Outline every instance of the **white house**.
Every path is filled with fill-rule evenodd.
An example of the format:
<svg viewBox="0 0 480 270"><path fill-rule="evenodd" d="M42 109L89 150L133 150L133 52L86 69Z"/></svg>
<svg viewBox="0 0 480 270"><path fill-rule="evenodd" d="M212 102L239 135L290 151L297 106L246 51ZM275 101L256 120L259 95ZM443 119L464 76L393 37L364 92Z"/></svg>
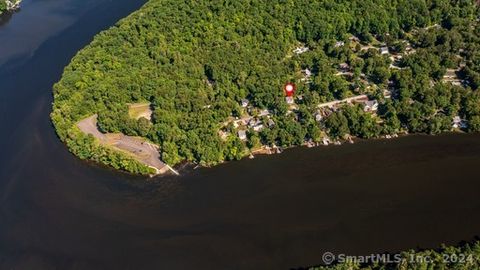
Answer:
<svg viewBox="0 0 480 270"><path fill-rule="evenodd" d="M453 119L452 123L452 127L455 129L461 128L459 129L464 129L468 127L467 122L459 117L460 116L455 116Z"/></svg>
<svg viewBox="0 0 480 270"><path fill-rule="evenodd" d="M309 48L304 46L302 47L297 47L293 52L298 55L302 54L310 50L309 49Z"/></svg>
<svg viewBox="0 0 480 270"><path fill-rule="evenodd" d="M259 117L267 116L270 115L270 112L266 109L262 110L261 110L259 114Z"/></svg>
<svg viewBox="0 0 480 270"><path fill-rule="evenodd" d="M345 42L341 41L337 41L335 45L336 48L341 47L345 45Z"/></svg>
<svg viewBox="0 0 480 270"><path fill-rule="evenodd" d="M364 111L367 112L373 112L378 110L378 108L379 104L377 100L368 100L370 101L366 101L365 104Z"/></svg>
<svg viewBox="0 0 480 270"><path fill-rule="evenodd" d="M259 132L264 128L263 124L259 124L253 127L253 129L254 131Z"/></svg>
<svg viewBox="0 0 480 270"><path fill-rule="evenodd" d="M247 99L242 99L241 101L241 105L244 109L245 108L249 105L249 100Z"/></svg>
<svg viewBox="0 0 480 270"><path fill-rule="evenodd" d="M360 39L359 38L355 36L351 36L350 38L349 36L349 40L352 42L360 42Z"/></svg>
<svg viewBox="0 0 480 270"><path fill-rule="evenodd" d="M262 122L258 120L252 118L248 123L249 127L253 127L260 124Z"/></svg>
<svg viewBox="0 0 480 270"><path fill-rule="evenodd" d="M294 98L290 96L287 96L286 99L287 104L294 104Z"/></svg>
<svg viewBox="0 0 480 270"><path fill-rule="evenodd" d="M302 81L309 81L312 75L311 69L310 71L308 68L304 70L302 70L302 72L304 76L305 77L300 80Z"/></svg>
<svg viewBox="0 0 480 270"><path fill-rule="evenodd" d="M384 46L385 47L381 47L380 50L380 54L384 55L389 54L389 50L388 47Z"/></svg>
<svg viewBox="0 0 480 270"><path fill-rule="evenodd" d="M238 132L238 136L240 140L245 140L247 139L247 135L245 130L239 130Z"/></svg>
<svg viewBox="0 0 480 270"><path fill-rule="evenodd" d="M347 63L341 63L340 65L339 63L339 67L342 71L346 72L349 71L350 67Z"/></svg>
<svg viewBox="0 0 480 270"><path fill-rule="evenodd" d="M274 126L275 124L275 122L271 119L269 119L268 122L268 127L270 127L270 128Z"/></svg>

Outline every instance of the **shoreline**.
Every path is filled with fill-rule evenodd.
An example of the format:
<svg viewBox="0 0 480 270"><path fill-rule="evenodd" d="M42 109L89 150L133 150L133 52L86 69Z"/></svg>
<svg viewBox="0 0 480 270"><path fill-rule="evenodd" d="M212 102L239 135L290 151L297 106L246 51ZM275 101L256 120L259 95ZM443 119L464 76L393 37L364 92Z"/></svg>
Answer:
<svg viewBox="0 0 480 270"><path fill-rule="evenodd" d="M83 134L93 136L101 146L116 152L121 153L155 171L155 174L148 174L149 178L161 177L171 175L180 176L179 169L190 168L193 170L200 168L213 168L220 165L232 162L241 161L247 158L253 159L257 156L282 154L284 151L296 148L316 148L336 146L341 146L345 144L352 144L379 141L391 141L396 139L414 136L439 136L451 134L461 134L465 135L470 133L460 130L455 130L443 132L438 134L416 133L409 133L405 131L390 135L383 135L379 137L364 139L348 135L343 139L337 139L333 140L328 137L324 137L322 142L316 142L306 141L302 144L285 147L271 146L263 145L257 148L246 151L242 158L238 160L225 160L212 165L204 165L189 161L183 161L173 166L168 165L160 159L161 155L159 146L147 141L147 139L140 137L133 137L122 134L105 133L101 133L96 126L96 114L80 121L75 125ZM111 165L91 159L87 161L101 164L115 171L120 171L139 176L142 174L127 171L123 169L115 168ZM154 154L150 154L147 161L143 155L149 153L142 153L140 157L138 153L143 151L145 145L146 145L158 152ZM122 143L128 145L127 149L121 146L115 146ZM142 141L138 147L131 144ZM161 163L161 167L157 167L157 162ZM77 154L73 153L76 157L80 158ZM67 147L70 151L70 147L66 144Z"/></svg>
<svg viewBox="0 0 480 270"><path fill-rule="evenodd" d="M212 169L216 166L232 162L236 162L241 161L247 159L255 159L256 156L270 156L283 154L284 152L292 149L301 148L311 149L312 148L340 147L346 145L361 143L365 143L381 141L389 142L390 141L395 141L399 139L418 136L425 137L435 137L449 135L463 135L474 134L459 130L457 131L453 131L443 132L438 134L416 133L407 133L403 132L396 135L389 138L385 136L374 138L367 139L363 139L355 137L351 137L346 140L339 140L332 143L326 145L319 143L314 146L309 146L307 141L301 145L292 146L286 147L270 147L269 146L270 150L266 149L265 150L266 146L262 146L262 147L253 151L250 151L239 160L224 161L214 165L210 166L205 166L198 164L186 161L178 164L177 166L181 166L182 168L191 166L193 170L204 168Z"/></svg>

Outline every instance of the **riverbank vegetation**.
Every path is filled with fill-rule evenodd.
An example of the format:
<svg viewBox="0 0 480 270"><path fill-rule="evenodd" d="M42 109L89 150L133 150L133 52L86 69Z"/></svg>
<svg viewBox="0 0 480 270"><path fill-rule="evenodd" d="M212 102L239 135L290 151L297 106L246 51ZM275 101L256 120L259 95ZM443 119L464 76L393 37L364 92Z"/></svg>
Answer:
<svg viewBox="0 0 480 270"><path fill-rule="evenodd" d="M7 4L5 0L0 0L0 15L7 10Z"/></svg>
<svg viewBox="0 0 480 270"><path fill-rule="evenodd" d="M480 269L480 243L476 242L472 244L468 244L460 247L444 247L439 250L409 251L396 255L385 255L381 257L372 259L362 263L360 257L350 257L349 261L336 264L332 266L316 267L307 268L310 270L393 270L415 270L432 269L447 270L451 269L460 270Z"/></svg>
<svg viewBox="0 0 480 270"><path fill-rule="evenodd" d="M0 15L7 11L14 10L18 8L21 1L22 0L0 0Z"/></svg>
<svg viewBox="0 0 480 270"><path fill-rule="evenodd" d="M96 155L89 153L93 142L77 131L75 122L98 113L98 125L101 131L144 137L160 146L162 159L171 166L186 160L208 166L227 160L239 159L260 147L288 147L307 143L314 144L353 137L369 138L394 135L403 132L419 132L433 134L458 129L473 132L480 131L480 45L479 8L474 0L451 1L445 0L388 0L296 1L274 0L233 1L150 0L145 6L110 29L97 35L92 43L76 55L54 88L53 122L60 137L75 154L88 158ZM151 120L129 116L129 104L150 101L152 111ZM297 90L294 99L285 99L283 88L286 82L296 82ZM111 164L108 155L101 158L101 162ZM339 100L350 100L346 102L331 103ZM122 169L130 170L127 164Z"/></svg>

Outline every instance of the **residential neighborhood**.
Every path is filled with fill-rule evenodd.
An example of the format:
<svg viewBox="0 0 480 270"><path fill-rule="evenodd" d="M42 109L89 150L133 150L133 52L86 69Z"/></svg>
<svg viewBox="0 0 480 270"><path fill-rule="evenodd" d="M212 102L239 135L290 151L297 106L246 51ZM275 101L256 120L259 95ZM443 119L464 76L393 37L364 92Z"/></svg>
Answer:
<svg viewBox="0 0 480 270"><path fill-rule="evenodd" d="M312 111L313 120L326 132L325 122L332 114L342 110L346 106L361 106L363 112L372 116L379 123L384 122L376 115L380 108L388 99L397 98L396 94L397 90L394 82L390 81L383 83L362 72L358 73L357 68L346 61L341 63L332 63L332 67L335 71L334 75L341 77L350 84L351 92L346 97L317 104L317 109ZM234 117L225 122L220 133L225 141L228 136L229 132L227 127L232 124L237 137L242 141L248 141L250 136L261 132L265 129L269 129L275 127L275 108L266 109L256 108L251 99L245 98L238 103L242 110L242 116ZM369 53L376 54L384 60L391 71L398 70L403 70L402 61L404 57L415 54L416 50L407 40L398 42L403 48L400 52L380 42L376 41L371 44L362 43L358 37L352 36L345 41L340 40L335 42L333 47L338 50L351 48L359 55ZM316 72L314 67L304 66L298 73L297 81L300 91L298 93L285 95L284 101L288 109L285 115L292 115L295 121L303 122L302 116L299 112L304 97L300 89L310 86L315 79L323 75ZM442 81L461 87L465 82L458 78L457 74L462 66L457 69L447 69ZM327 145L331 143L339 144L341 142L331 138L323 131L323 138L320 143L314 143L311 139L304 142L308 146ZM455 115L452 119L452 129L459 130L467 128L467 121ZM298 58L312 50L306 46L301 44L291 51ZM395 133L384 135L385 139L399 136ZM348 141L352 142L352 137L348 136ZM279 94L282 89L279 85Z"/></svg>

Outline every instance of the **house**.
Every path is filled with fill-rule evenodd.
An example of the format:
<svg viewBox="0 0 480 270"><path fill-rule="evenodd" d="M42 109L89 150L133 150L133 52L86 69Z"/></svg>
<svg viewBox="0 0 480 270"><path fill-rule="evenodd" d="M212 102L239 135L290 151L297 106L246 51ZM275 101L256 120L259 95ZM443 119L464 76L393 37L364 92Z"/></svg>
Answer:
<svg viewBox="0 0 480 270"><path fill-rule="evenodd" d="M458 86L462 86L462 81L458 80L455 80L451 82L453 84L451 85Z"/></svg>
<svg viewBox="0 0 480 270"><path fill-rule="evenodd" d="M308 69L302 70L302 72L304 76L304 78L302 78L302 81L309 81L311 76L312 76L312 72L307 68Z"/></svg>
<svg viewBox="0 0 480 270"><path fill-rule="evenodd" d="M341 41L337 41L335 44L335 48L341 47L345 45L345 42Z"/></svg>
<svg viewBox="0 0 480 270"><path fill-rule="evenodd" d="M468 127L467 122L459 117L460 116L455 116L453 119L452 124L452 128L457 129L464 129Z"/></svg>
<svg viewBox="0 0 480 270"><path fill-rule="evenodd" d="M446 80L452 80L456 78L457 78L456 70L452 69L447 69L445 73L444 78Z"/></svg>
<svg viewBox="0 0 480 270"><path fill-rule="evenodd" d="M392 97L392 91L387 89L385 89L384 91L383 89L383 94L384 98L389 99Z"/></svg>
<svg viewBox="0 0 480 270"><path fill-rule="evenodd" d="M378 110L378 108L379 104L377 100L368 100L370 101L366 101L365 104L364 111L367 112L373 112Z"/></svg>
<svg viewBox="0 0 480 270"><path fill-rule="evenodd" d="M270 112L266 109L262 110L261 110L258 116L261 117L270 115Z"/></svg>
<svg viewBox="0 0 480 270"><path fill-rule="evenodd" d="M253 128L254 131L259 132L264 128L263 124L257 124L259 125L255 125Z"/></svg>
<svg viewBox="0 0 480 270"><path fill-rule="evenodd" d="M247 99L242 99L241 102L241 106L244 108L248 107L249 103L249 100Z"/></svg>
<svg viewBox="0 0 480 270"><path fill-rule="evenodd" d="M318 122L320 122L323 118L320 112L317 112L315 115L315 120Z"/></svg>
<svg viewBox="0 0 480 270"><path fill-rule="evenodd" d="M303 71L305 76L308 77L309 77L313 74L312 73L308 68Z"/></svg>
<svg viewBox="0 0 480 270"><path fill-rule="evenodd" d="M352 42L360 42L360 39L359 38L355 36L351 36L350 38L349 36L349 40Z"/></svg>
<svg viewBox="0 0 480 270"><path fill-rule="evenodd" d="M272 128L275 124L275 122L271 119L269 119L267 124L268 126L268 127Z"/></svg>
<svg viewBox="0 0 480 270"><path fill-rule="evenodd" d="M287 96L286 99L287 104L294 104L294 98L290 96Z"/></svg>
<svg viewBox="0 0 480 270"><path fill-rule="evenodd" d="M350 67L347 63L341 63L340 65L339 63L339 67L342 71L346 72L349 71Z"/></svg>
<svg viewBox="0 0 480 270"><path fill-rule="evenodd" d="M219 133L219 135L223 141L226 141L229 135L229 133L225 131L220 130L218 133Z"/></svg>
<svg viewBox="0 0 480 270"><path fill-rule="evenodd" d="M310 50L308 49L310 48L303 46L305 47L297 47L293 52L298 55L302 54Z"/></svg>
<svg viewBox="0 0 480 270"><path fill-rule="evenodd" d="M249 127L253 127L257 125L261 124L261 121L255 119L251 119L248 124Z"/></svg>
<svg viewBox="0 0 480 270"><path fill-rule="evenodd" d="M247 135L245 130L240 130L239 129L238 134L239 139L243 141L247 139Z"/></svg>
<svg viewBox="0 0 480 270"><path fill-rule="evenodd" d="M380 50L380 54L384 55L389 54L389 50L388 47L384 46L385 47L381 47Z"/></svg>

